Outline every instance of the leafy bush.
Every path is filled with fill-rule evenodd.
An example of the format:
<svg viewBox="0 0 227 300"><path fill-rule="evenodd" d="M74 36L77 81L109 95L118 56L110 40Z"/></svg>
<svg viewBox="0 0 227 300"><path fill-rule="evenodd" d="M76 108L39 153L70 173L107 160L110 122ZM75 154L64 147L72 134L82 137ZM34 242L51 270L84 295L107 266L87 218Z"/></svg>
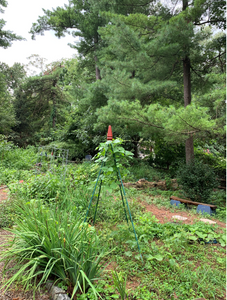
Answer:
<svg viewBox="0 0 227 300"><path fill-rule="evenodd" d="M205 164L209 165L215 172L219 178L225 178L226 176L226 159L223 155L222 157L217 151L210 152L213 150L205 149L195 149L195 158L201 161Z"/></svg>
<svg viewBox="0 0 227 300"><path fill-rule="evenodd" d="M15 281L19 280L23 284L25 288L28 287L32 280L39 278L39 282L37 287L44 283L49 279L55 280L57 282L61 281L63 284L68 286L68 290L72 297L79 291L83 293L91 286L95 292L92 282L100 275L101 261L104 255L100 253L99 239L96 234L94 227L82 222L78 216L75 208L69 206L63 210L55 206L50 208L46 206L40 201L33 200L29 203L17 205L16 208L20 215L16 221L16 227L10 230L13 234L14 238L7 246L10 250L6 249L2 255L2 259L5 263L4 270L8 272L8 264L14 259L15 265L12 269L17 272L3 285L7 288Z"/></svg>
<svg viewBox="0 0 227 300"><path fill-rule="evenodd" d="M65 191L67 186L66 182L61 179L61 177L55 174L48 173L46 174L38 175L34 175L30 177L27 181L22 183L24 184L20 184L16 183L9 186L10 189L12 193L19 193L29 198L36 198L45 199L46 201L51 199L55 199L63 195Z"/></svg>
<svg viewBox="0 0 227 300"><path fill-rule="evenodd" d="M121 145L124 141L121 139L116 139L110 142L110 140L104 143L100 143L99 147L96 148L100 151L96 154L96 158L95 163L99 165L101 164L102 172L100 178L103 184L109 187L112 186L112 189L119 187L116 183L117 179L120 180L120 177L124 179L128 174L129 172L127 168L129 165L129 159L132 159L133 153L124 149ZM119 169L121 170L120 173L122 175L119 175Z"/></svg>
<svg viewBox="0 0 227 300"><path fill-rule="evenodd" d="M157 181L164 178L165 177L162 172L161 172L156 169L155 169L146 163L145 162L141 162L139 163L133 163L133 165L129 167L130 174L127 176L126 180L129 181L137 181L142 178L143 178L149 181Z"/></svg>
<svg viewBox="0 0 227 300"><path fill-rule="evenodd" d="M2 166L0 166L0 185L8 184L14 182L18 181L19 180L27 180L31 175L31 173L27 170L20 170L8 168L6 168Z"/></svg>
<svg viewBox="0 0 227 300"><path fill-rule="evenodd" d="M177 145L168 143L162 140L157 140L155 143L154 149L155 155L150 155L148 159L149 164L154 167L160 169L164 169L168 170L171 176L171 177L175 176L176 170L181 162L185 157L185 148L183 144Z"/></svg>
<svg viewBox="0 0 227 300"><path fill-rule="evenodd" d="M13 200L9 199L8 200L0 201L0 228L9 227L13 225L14 223L16 213L13 204Z"/></svg>
<svg viewBox="0 0 227 300"><path fill-rule="evenodd" d="M203 202L207 202L213 189L213 188L217 186L217 182L216 178L215 173L209 166L204 164L200 161L192 161L186 165L182 165L178 170L177 175L177 180L179 185L181 186L186 197L188 197L193 200L197 200Z"/></svg>
<svg viewBox="0 0 227 300"><path fill-rule="evenodd" d="M0 165L4 167L9 168L21 170L30 170L35 164L37 159L36 156L36 151L35 147L27 147L26 149L20 148L10 143L7 143L4 147L0 147Z"/></svg>

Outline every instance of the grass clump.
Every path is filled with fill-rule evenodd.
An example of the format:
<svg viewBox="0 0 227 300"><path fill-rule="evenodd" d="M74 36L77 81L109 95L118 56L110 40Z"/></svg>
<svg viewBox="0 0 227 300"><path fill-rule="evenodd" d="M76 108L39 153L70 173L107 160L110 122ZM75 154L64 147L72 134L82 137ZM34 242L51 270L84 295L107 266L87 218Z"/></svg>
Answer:
<svg viewBox="0 0 227 300"><path fill-rule="evenodd" d="M77 215L76 208L67 207L64 209L59 206L48 207L39 200L32 200L31 202L24 204L17 205L18 216L14 228L9 231L14 234L14 239L8 243L7 248L10 247L10 251L6 250L2 255L2 259L5 263L5 271L14 271L14 274L4 285L7 289L13 282L18 281L22 283L25 289L29 287L31 281L35 280L38 287L49 279L51 279L55 282L61 282L68 287L68 291L72 297L79 292L85 293L88 287L92 287L95 295L96 292L92 283L97 279L100 274L102 264L103 252L100 251L99 240L94 227L82 222L81 218ZM8 269L8 264L14 259L14 267Z"/></svg>

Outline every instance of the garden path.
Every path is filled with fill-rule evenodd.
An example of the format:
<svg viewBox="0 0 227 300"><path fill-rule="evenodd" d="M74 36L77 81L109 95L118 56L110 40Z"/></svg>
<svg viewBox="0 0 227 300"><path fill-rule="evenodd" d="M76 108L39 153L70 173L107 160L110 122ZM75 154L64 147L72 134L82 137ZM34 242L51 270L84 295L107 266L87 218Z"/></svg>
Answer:
<svg viewBox="0 0 227 300"><path fill-rule="evenodd" d="M202 217L203 218L200 214L192 214L189 210L189 212L178 210L176 208L175 212L172 212L169 208L163 207L158 208L155 204L148 204L144 201L140 203L145 207L145 210L150 212L158 219L160 223L174 222L173 216L177 216L176 215L187 218L186 220L181 220L180 222L187 224L192 224L199 221ZM226 223L220 221L212 218L212 220L216 222L220 227L224 228L226 227Z"/></svg>

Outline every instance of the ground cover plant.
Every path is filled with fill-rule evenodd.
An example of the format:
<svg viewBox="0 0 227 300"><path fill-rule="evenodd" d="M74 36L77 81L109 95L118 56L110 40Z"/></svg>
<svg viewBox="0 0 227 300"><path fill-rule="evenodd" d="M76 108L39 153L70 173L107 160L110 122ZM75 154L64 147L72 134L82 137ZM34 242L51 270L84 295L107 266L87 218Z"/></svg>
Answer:
<svg viewBox="0 0 227 300"><path fill-rule="evenodd" d="M39 286L48 279L52 279L55 283L66 290L71 297L75 292L74 299L127 299L131 300L164 299L179 299L183 300L199 298L223 300L225 296L225 249L226 241L224 228L199 222L188 224L169 222L162 223L150 212L146 212L144 203L170 209L178 214L182 211L186 212L185 206L174 208L169 205L169 197L173 194L179 196L181 191L151 189L142 191L131 188L126 190L143 260L141 260L133 230L126 222L118 185L105 189L101 191L95 227L92 223L97 199L96 194L86 223L83 223L99 169L96 163L86 162L82 164L69 166L64 183L61 179L61 173L34 176L32 169L29 178L23 182L16 182L9 184L11 199L4 213L13 218L12 222L1 226L12 226L11 230L16 238L10 242L11 251L5 252L2 257L6 263L14 259L14 266L9 277L9 271L6 264L6 286L10 285L14 280L19 280L28 288L35 284ZM214 191L211 196L213 200L217 199L220 211L211 219L222 220L224 191ZM144 172L152 174L152 170L146 167ZM164 180L165 176L159 178Z"/></svg>

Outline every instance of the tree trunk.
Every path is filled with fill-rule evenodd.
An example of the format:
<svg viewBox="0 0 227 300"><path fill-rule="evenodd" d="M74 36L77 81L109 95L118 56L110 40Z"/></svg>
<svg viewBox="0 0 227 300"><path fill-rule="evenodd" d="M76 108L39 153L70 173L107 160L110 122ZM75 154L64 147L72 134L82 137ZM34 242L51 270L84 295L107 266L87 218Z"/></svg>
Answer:
<svg viewBox="0 0 227 300"><path fill-rule="evenodd" d="M99 69L97 65L97 61L98 61L96 53L97 46L96 46L98 43L98 37L95 37L94 40L94 47L95 57L94 55L95 63L96 79L97 80L101 80L100 70Z"/></svg>
<svg viewBox="0 0 227 300"><path fill-rule="evenodd" d="M52 91L53 102L52 117L52 126L54 130L56 123L55 125L56 121L56 95L55 90L53 93ZM55 89L57 82L57 80L54 80L53 82L53 86Z"/></svg>
<svg viewBox="0 0 227 300"><path fill-rule="evenodd" d="M186 56L184 60L183 61L183 69L184 87L184 105L185 107L191 103L191 87L190 68L190 61L189 57ZM190 160L194 159L194 151L193 140L193 136L191 136L186 140L185 144L186 162L187 163L189 163Z"/></svg>
<svg viewBox="0 0 227 300"><path fill-rule="evenodd" d="M97 65L95 66L96 76L96 80L101 80L100 70L99 69ZM95 56L95 62L97 62L97 56Z"/></svg>
<svg viewBox="0 0 227 300"><path fill-rule="evenodd" d="M190 65L190 58L186 55L184 59L183 60L183 73L184 93L184 105L185 107L191 103L191 84ZM194 159L194 153L193 136L191 136L186 140L185 144L186 162L187 163ZM183 0L183 10L185 10L188 6L188 0Z"/></svg>

